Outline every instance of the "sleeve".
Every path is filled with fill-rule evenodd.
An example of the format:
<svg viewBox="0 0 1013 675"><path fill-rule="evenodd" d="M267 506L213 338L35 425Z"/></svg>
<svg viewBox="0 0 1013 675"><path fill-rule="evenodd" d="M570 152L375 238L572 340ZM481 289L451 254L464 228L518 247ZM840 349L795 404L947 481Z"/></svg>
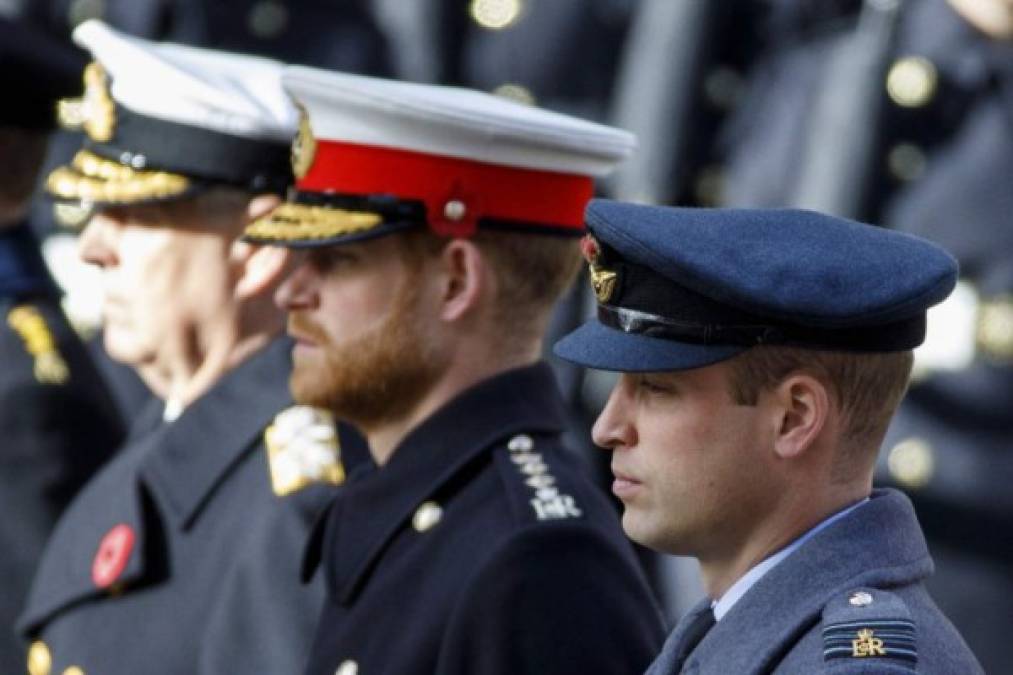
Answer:
<svg viewBox="0 0 1013 675"><path fill-rule="evenodd" d="M537 524L526 528L503 545L470 581L454 611L441 648L437 672L447 675L487 675L537 673L544 675L577 675L642 673L660 649L665 634L657 607L632 555L583 522Z"/></svg>

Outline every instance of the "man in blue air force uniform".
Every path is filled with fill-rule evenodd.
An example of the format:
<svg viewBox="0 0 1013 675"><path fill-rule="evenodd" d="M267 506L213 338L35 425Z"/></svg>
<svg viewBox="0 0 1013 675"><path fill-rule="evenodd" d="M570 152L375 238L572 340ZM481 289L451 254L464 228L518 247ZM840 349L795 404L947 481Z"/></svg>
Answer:
<svg viewBox="0 0 1013 675"><path fill-rule="evenodd" d="M343 477L334 425L308 408L293 408L287 385L290 343L280 335L285 321L271 299L286 266L286 253L236 241L251 216L274 205L290 179L288 148L297 115L280 86L281 65L272 61L130 39L98 22L80 25L74 36L97 60L86 69L85 97L62 106L64 123L82 125L88 137L72 163L51 173L46 188L56 199L93 211L79 241L82 258L101 267L105 286L104 343L113 358L133 366L163 399L135 422L128 445L85 487L56 527L38 571L19 628L31 642L27 663L31 675L51 673L293 673L303 666L323 588L298 584L298 560L311 521Z"/></svg>
<svg viewBox="0 0 1013 675"><path fill-rule="evenodd" d="M472 91L385 81L292 67L284 75L284 86L307 112L295 147L296 185L289 202L246 230L252 240L306 249L276 297L289 312L289 331L296 339L292 388L297 401L324 406L364 431L378 468L349 479L310 546L309 563L326 582L328 593L307 672L316 674L479 675L530 673L639 673L646 667L662 636L659 615L612 509L560 444L566 414L550 368L539 360L542 337L553 302L571 281L580 260L573 234L580 234L594 175L602 174L633 149L630 134Z"/></svg>
<svg viewBox="0 0 1013 675"><path fill-rule="evenodd" d="M926 309L949 295L956 280L956 262L941 249L918 238L808 211L675 209L599 201L588 208L589 236L583 243L598 301L598 317L557 343L558 355L586 366L622 373L592 432L596 443L612 450L613 491L624 503L623 527L632 539L663 552L698 557L708 598L681 620L648 673L932 673L961 674L983 672L963 641L921 585L933 566L911 504L899 491L871 489L876 452L909 378L913 348L924 339Z"/></svg>

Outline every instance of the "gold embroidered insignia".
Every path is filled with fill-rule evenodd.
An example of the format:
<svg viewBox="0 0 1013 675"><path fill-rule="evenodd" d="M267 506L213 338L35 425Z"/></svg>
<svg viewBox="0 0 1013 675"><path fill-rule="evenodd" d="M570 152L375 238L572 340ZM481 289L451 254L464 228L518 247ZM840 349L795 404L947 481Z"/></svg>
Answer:
<svg viewBox="0 0 1013 675"><path fill-rule="evenodd" d="M293 203L283 203L269 213L266 217L253 222L245 229L244 236L252 240L269 241L300 241L322 239L365 231L379 226L384 221L380 215L374 213L350 211L334 208Z"/></svg>
<svg viewBox="0 0 1013 675"><path fill-rule="evenodd" d="M593 290L598 301L604 303L609 300L614 290L617 278L617 273L602 267L599 263L601 251L600 246L596 239L590 235L586 235L581 242L581 249L582 253L589 264L590 278Z"/></svg>
<svg viewBox="0 0 1013 675"><path fill-rule="evenodd" d="M84 70L85 93L83 97L78 99L68 99L61 101L58 106L58 115L61 126L73 130L83 129L92 140L101 143L107 142L113 138L116 121L115 104L109 92L108 78L100 63L92 62Z"/></svg>
<svg viewBox="0 0 1013 675"><path fill-rule="evenodd" d="M852 657L860 657L885 656L887 653L882 639L874 637L874 632L870 629L865 628L858 631L856 639L852 640L852 646L853 648Z"/></svg>
<svg viewBox="0 0 1013 675"><path fill-rule="evenodd" d="M33 373L38 383L62 385L70 378L69 368L57 348L55 340L45 320L36 308L30 305L20 305L9 311L6 322L24 341L26 350L34 357Z"/></svg>
<svg viewBox="0 0 1013 675"><path fill-rule="evenodd" d="M317 143L312 130L307 112L300 105L300 121L297 134L292 144L291 151L291 160L293 172L296 179L301 179L307 174L313 163L316 153Z"/></svg>
<svg viewBox="0 0 1013 675"><path fill-rule="evenodd" d="M278 414L272 424L265 430L264 438L267 451L272 488L276 495L285 496L315 483L341 484L345 478L344 468L340 461L340 446L333 418L327 411L307 406L293 406Z"/></svg>

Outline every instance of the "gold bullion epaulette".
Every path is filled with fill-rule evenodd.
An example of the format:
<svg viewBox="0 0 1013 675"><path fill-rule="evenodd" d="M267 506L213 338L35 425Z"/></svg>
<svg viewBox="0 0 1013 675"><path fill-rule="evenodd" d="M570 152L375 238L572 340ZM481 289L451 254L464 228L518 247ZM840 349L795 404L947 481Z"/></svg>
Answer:
<svg viewBox="0 0 1013 675"><path fill-rule="evenodd" d="M344 482L345 472L340 457L340 444L334 419L327 411L309 406L295 405L279 413L264 433L273 492L280 497L300 490L312 484L323 483L338 485Z"/></svg>

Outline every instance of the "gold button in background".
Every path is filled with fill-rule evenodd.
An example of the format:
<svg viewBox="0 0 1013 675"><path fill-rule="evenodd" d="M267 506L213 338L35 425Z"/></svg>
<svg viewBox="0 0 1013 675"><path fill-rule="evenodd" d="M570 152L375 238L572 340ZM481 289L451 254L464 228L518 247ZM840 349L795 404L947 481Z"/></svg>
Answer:
<svg viewBox="0 0 1013 675"><path fill-rule="evenodd" d="M923 57L911 56L899 59L893 64L888 73L886 83L887 92L892 100L898 105L902 107L912 108L924 106L932 99L936 92L938 84L938 74L934 64Z"/></svg>
<svg viewBox="0 0 1013 675"><path fill-rule="evenodd" d="M935 471L934 451L930 444L921 438L913 437L900 442L891 449L888 455L887 464L891 475L900 485L911 488L917 488L922 487L930 481Z"/></svg>

